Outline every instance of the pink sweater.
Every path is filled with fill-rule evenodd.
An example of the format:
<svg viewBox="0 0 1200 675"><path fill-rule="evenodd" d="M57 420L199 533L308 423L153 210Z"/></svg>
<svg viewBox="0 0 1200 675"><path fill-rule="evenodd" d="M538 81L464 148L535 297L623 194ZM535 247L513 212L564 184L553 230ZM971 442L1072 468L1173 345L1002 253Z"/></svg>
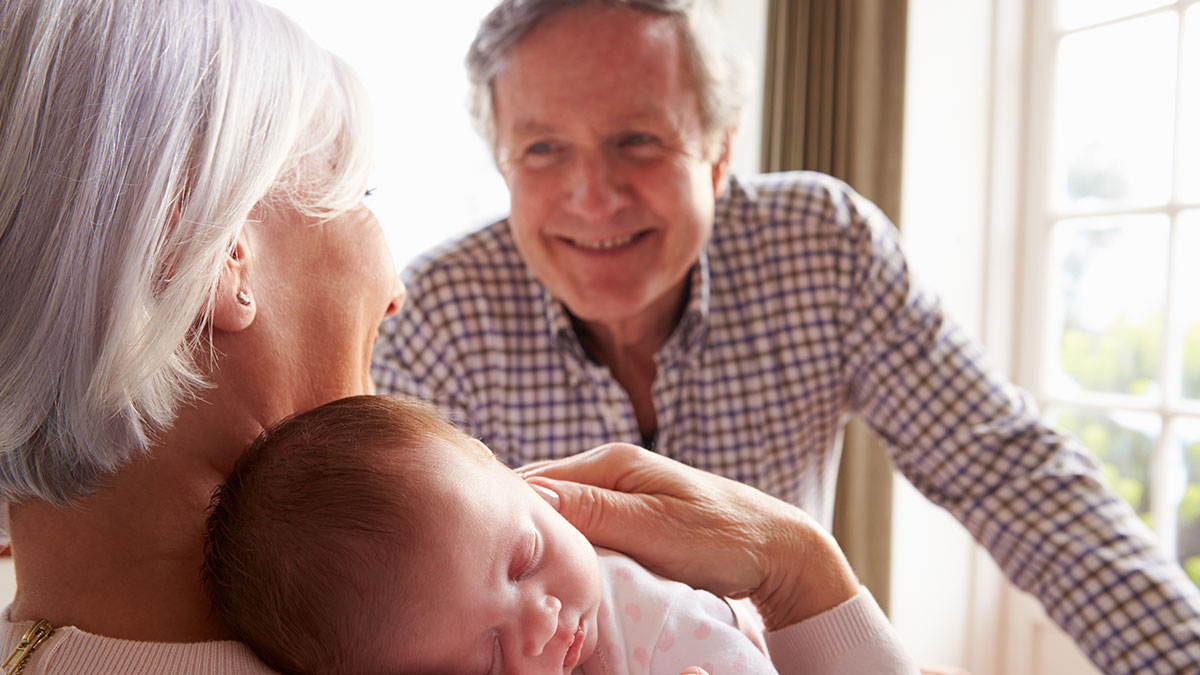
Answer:
<svg viewBox="0 0 1200 675"><path fill-rule="evenodd" d="M26 675L279 675L264 664L243 644L232 641L189 643L144 642L103 637L68 626L59 628L34 651L21 672ZM774 665L782 675L817 675L825 673L917 673L916 667L900 646L893 629L865 588L856 598L834 609L778 632L766 634L766 639ZM33 621L11 622L10 608L6 608L0 618L0 661L11 652L25 632L33 625Z"/></svg>
<svg viewBox="0 0 1200 675"><path fill-rule="evenodd" d="M99 636L71 627L60 627L33 652L26 664L21 675L279 675L259 660L246 646L234 641L219 641L195 643L166 643L123 640ZM0 661L7 657L27 630L33 625L33 621L11 622L9 607L0 619Z"/></svg>

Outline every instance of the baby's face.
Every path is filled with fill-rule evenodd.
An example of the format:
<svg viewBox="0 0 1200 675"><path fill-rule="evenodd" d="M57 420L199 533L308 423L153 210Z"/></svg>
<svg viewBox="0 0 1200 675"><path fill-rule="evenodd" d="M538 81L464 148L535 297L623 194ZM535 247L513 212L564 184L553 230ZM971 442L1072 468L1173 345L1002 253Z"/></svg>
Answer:
<svg viewBox="0 0 1200 675"><path fill-rule="evenodd" d="M601 594L599 569L595 552L584 537L478 441L444 441L430 453L438 473L429 494L429 516L438 529L413 578L423 580L414 599L410 594L400 605L425 608L396 624L417 627L394 639L398 672L452 673L456 675L563 675L588 658L596 646L596 616Z"/></svg>

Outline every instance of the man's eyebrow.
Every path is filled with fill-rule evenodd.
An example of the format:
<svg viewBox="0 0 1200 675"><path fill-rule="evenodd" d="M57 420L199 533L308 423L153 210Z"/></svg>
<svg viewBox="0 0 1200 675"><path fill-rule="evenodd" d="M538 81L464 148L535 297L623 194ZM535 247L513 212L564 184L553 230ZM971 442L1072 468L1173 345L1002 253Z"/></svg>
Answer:
<svg viewBox="0 0 1200 675"><path fill-rule="evenodd" d="M664 110L661 106L647 105L631 113L618 117L617 121L622 124L635 124L662 120L664 117Z"/></svg>
<svg viewBox="0 0 1200 675"><path fill-rule="evenodd" d="M553 125L535 120L529 119L517 120L513 128L515 134L522 135L535 135L554 132L557 129Z"/></svg>
<svg viewBox="0 0 1200 675"><path fill-rule="evenodd" d="M664 112L660 106L646 105L634 111L617 117L613 120L613 126L624 126L635 125L658 121L664 119ZM530 118L516 120L512 128L515 134L522 135L533 135L553 133L558 131L559 127L551 123Z"/></svg>

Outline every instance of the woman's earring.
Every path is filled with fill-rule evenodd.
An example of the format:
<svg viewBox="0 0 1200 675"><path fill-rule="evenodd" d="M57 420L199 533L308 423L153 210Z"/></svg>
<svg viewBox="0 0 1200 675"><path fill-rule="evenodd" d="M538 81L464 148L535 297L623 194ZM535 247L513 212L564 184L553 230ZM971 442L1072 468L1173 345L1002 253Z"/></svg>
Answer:
<svg viewBox="0 0 1200 675"><path fill-rule="evenodd" d="M236 298L239 304L243 306L251 306L251 299L249 295L243 290L239 290L236 295Z"/></svg>

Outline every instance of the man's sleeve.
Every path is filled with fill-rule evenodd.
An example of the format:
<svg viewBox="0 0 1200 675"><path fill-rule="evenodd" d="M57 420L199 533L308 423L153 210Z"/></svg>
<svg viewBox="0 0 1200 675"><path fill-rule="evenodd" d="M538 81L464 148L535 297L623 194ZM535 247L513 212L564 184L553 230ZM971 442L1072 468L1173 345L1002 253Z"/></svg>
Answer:
<svg viewBox="0 0 1200 675"><path fill-rule="evenodd" d="M876 208L859 200L844 226L855 265L844 278L842 312L838 322L844 348L844 375L854 407L885 440L896 467L930 500L954 513L1020 588L1036 595L1051 616L1105 673L1200 673L1200 593L1175 562L1158 553L1152 535L1129 506L1109 489L1094 458L1082 445L1045 425L1029 396L1012 385L988 365L980 350L945 316L936 300L913 285L893 227Z"/></svg>

